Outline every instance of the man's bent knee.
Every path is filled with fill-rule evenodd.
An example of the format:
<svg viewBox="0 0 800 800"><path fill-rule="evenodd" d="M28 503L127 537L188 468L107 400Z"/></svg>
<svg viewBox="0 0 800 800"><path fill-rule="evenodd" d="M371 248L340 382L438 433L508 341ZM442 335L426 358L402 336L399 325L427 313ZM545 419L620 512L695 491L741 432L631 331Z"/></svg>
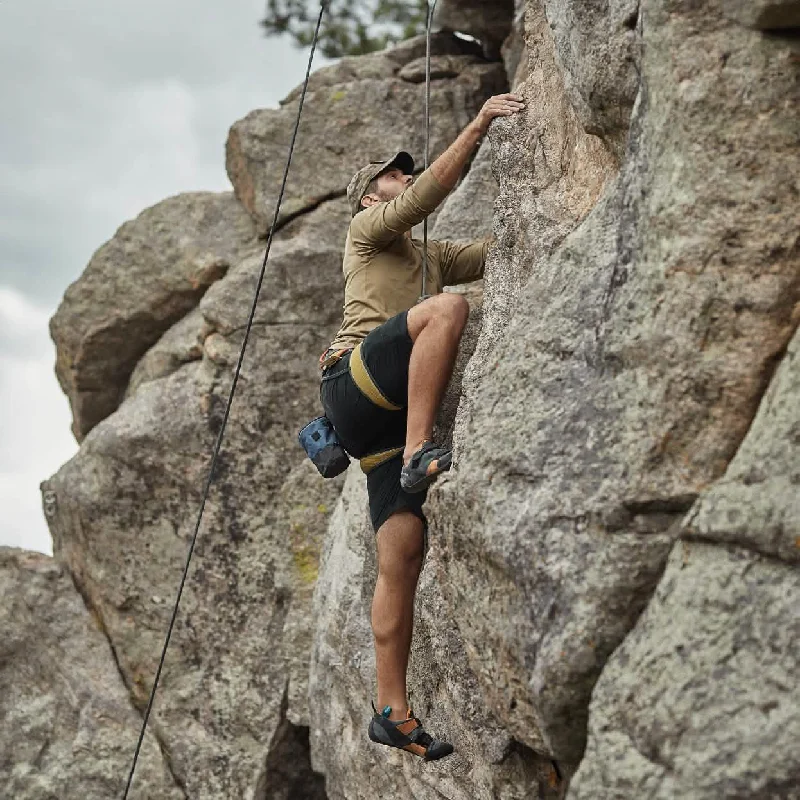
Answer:
<svg viewBox="0 0 800 800"><path fill-rule="evenodd" d="M433 322L442 322L461 331L465 327L469 313L469 303L463 295L452 293L442 293L428 299L409 310L407 317L408 330L412 340L416 340L417 336L429 324Z"/></svg>

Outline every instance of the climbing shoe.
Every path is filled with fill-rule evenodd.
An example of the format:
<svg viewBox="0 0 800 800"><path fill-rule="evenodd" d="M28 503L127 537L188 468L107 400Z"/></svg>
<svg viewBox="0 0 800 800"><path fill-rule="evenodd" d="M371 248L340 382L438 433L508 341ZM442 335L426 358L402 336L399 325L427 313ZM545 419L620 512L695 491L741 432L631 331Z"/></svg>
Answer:
<svg viewBox="0 0 800 800"><path fill-rule="evenodd" d="M379 714L373 703L372 708L375 713L369 724L368 735L373 742L405 750L422 758L426 761L432 761L440 759L451 754L454 749L452 744L435 739L425 732L419 719L413 716L410 707L407 711L407 720L390 721L391 707L387 706Z"/></svg>
<svg viewBox="0 0 800 800"><path fill-rule="evenodd" d="M412 493L423 491L444 472L450 469L452 461L452 451L439 446L427 439L423 444L421 448L414 453L407 465L403 466L400 478L401 487L407 492Z"/></svg>

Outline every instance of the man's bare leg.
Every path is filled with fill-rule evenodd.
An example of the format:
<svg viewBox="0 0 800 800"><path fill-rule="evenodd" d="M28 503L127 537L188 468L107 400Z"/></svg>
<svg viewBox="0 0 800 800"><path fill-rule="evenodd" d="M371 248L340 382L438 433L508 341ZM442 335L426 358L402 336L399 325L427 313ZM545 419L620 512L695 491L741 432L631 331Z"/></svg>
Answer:
<svg viewBox="0 0 800 800"><path fill-rule="evenodd" d="M424 440L431 439L434 421L445 390L450 379L457 354L459 342L468 318L469 306L463 295L444 293L428 299L409 310L407 319L409 332L413 342L413 346L409 364L408 401L406 444L403 456L404 464L408 463L411 457L421 446Z"/></svg>
<svg viewBox="0 0 800 800"><path fill-rule="evenodd" d="M372 625L375 641L377 684L377 707L379 712L387 705L392 708L390 720L405 719L407 706L406 674L413 630L414 602L416 587L422 564L424 540L422 520L409 511L394 513L379 529L377 535L378 574L372 605Z"/></svg>

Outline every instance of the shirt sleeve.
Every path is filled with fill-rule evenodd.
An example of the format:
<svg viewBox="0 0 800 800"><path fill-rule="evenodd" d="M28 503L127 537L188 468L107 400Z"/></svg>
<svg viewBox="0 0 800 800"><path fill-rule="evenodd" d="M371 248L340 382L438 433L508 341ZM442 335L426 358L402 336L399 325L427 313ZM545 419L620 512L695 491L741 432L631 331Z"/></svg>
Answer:
<svg viewBox="0 0 800 800"><path fill-rule="evenodd" d="M495 239L489 238L467 244L459 244L448 241L439 241L441 268L443 285L455 285L474 281L483 277L485 263L489 247Z"/></svg>
<svg viewBox="0 0 800 800"><path fill-rule="evenodd" d="M358 213L351 222L351 235L355 245L371 249L384 247L390 242L424 220L429 214L433 212L450 192L436 180L429 167L411 185L391 201L374 205Z"/></svg>

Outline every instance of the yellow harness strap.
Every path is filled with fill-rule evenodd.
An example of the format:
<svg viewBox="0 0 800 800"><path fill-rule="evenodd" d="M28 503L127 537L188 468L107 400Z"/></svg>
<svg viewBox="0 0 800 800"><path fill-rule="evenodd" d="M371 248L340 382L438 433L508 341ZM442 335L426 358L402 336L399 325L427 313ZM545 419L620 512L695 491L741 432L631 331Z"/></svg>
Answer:
<svg viewBox="0 0 800 800"><path fill-rule="evenodd" d="M387 410L394 411L402 410L402 406L395 405L385 397L378 387L369 373L361 355L361 344L359 343L353 350L350 359L349 367L353 380L361 392L372 402L376 405Z"/></svg>
<svg viewBox="0 0 800 800"><path fill-rule="evenodd" d="M404 447L399 447L369 455L360 460L360 465L363 472L367 474L374 469L390 460L402 452Z"/></svg>

